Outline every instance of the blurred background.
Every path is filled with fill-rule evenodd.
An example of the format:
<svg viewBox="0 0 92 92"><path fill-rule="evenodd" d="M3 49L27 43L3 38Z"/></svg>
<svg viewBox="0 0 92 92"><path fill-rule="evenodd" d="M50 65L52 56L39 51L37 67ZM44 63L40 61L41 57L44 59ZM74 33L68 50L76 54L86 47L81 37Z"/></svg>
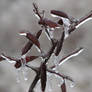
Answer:
<svg viewBox="0 0 92 92"><path fill-rule="evenodd" d="M92 0L46 0L0 0L0 53L4 52L5 54L10 56L19 57L21 53L21 48L26 44L28 40L24 37L19 36L18 33L22 30L28 30L34 33L41 29L40 28L37 23L38 20L37 20L35 16L34 16L32 3L35 1L39 6L41 10L45 10L46 15L45 16L52 19L52 20L56 21L56 18L52 18L50 15L50 10L53 9L65 11L68 14L76 18L79 18L83 16L91 10L92 10ZM85 49L80 55L76 57L69 60L60 67L59 66L59 71L62 73L70 76L74 79L76 84L75 87L71 88L70 85L72 83L68 82L67 83L67 92L92 92L92 71L91 73L92 67L92 29L92 21L88 21L77 29L76 31L71 34L69 38L65 40L63 48L62 53L60 53L61 57L62 55L64 56L78 48L83 46ZM5 61L0 63L0 92L27 92L29 87L32 82L33 78L34 78L35 74L32 70L29 70L27 74L28 78L28 81L24 81L22 77L21 80L20 84L16 82L16 77L17 71L13 66L13 65ZM50 44L44 33L43 34L41 40L40 38L41 45L44 50L48 50L50 45ZM51 77L53 78L51 82L51 83L55 85L52 85L52 91L55 92L58 90L58 92L61 92L59 87L57 86L58 82L59 81L55 79L57 78ZM36 49L33 47L31 52L29 52L33 55L38 54ZM32 64L37 66L38 65L40 60L37 60L36 63L32 63ZM37 90L39 89L41 88L37 86L36 88L36 92L40 92L42 91L38 90L40 91ZM23 77L20 73L19 76ZM49 89L48 86L47 89L48 90ZM60 35L58 34L57 34L55 35Z"/></svg>

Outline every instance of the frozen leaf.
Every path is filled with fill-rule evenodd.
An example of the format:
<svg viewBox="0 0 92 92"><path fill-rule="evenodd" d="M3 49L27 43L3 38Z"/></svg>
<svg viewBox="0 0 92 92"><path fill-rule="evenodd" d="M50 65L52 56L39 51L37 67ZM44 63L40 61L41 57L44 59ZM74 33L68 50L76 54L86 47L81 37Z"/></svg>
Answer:
<svg viewBox="0 0 92 92"><path fill-rule="evenodd" d="M29 32L25 33L27 32L20 32L20 35L24 35L25 36L31 41L32 41L33 45L34 43L40 50L40 44L37 38L35 37L37 36L35 36Z"/></svg>
<svg viewBox="0 0 92 92"><path fill-rule="evenodd" d="M51 10L51 15L53 16L66 18L68 19L68 16L65 12L56 10Z"/></svg>
<svg viewBox="0 0 92 92"><path fill-rule="evenodd" d="M41 86L42 92L44 92L45 91L47 78L46 71L46 67L45 63L42 63L41 68Z"/></svg>
<svg viewBox="0 0 92 92"><path fill-rule="evenodd" d="M57 48L56 49L55 54L57 57L62 49L63 44L64 40L64 32L63 32L61 37L57 44Z"/></svg>
<svg viewBox="0 0 92 92"><path fill-rule="evenodd" d="M60 28L60 26L56 23L52 21L45 18L45 19L40 20L39 23L39 24L52 28Z"/></svg>
<svg viewBox="0 0 92 92"><path fill-rule="evenodd" d="M22 55L26 54L31 48L33 45L34 44L30 41L28 41L26 45L25 45L23 49L22 47ZM37 35L35 35L38 40L42 32L42 30L40 30L35 34Z"/></svg>
<svg viewBox="0 0 92 92"><path fill-rule="evenodd" d="M26 54L31 48L33 44L31 41L28 41L24 48L22 50L22 55Z"/></svg>

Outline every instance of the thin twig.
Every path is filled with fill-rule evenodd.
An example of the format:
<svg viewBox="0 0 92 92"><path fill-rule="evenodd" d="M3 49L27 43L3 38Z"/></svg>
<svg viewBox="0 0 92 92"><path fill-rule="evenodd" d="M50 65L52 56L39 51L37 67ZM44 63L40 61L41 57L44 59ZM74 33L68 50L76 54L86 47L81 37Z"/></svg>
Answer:
<svg viewBox="0 0 92 92"><path fill-rule="evenodd" d="M75 82L71 79L73 78L68 77L70 76L63 75L59 73L54 71L54 70L47 69L47 71L56 75L64 79L71 80L69 81Z"/></svg>

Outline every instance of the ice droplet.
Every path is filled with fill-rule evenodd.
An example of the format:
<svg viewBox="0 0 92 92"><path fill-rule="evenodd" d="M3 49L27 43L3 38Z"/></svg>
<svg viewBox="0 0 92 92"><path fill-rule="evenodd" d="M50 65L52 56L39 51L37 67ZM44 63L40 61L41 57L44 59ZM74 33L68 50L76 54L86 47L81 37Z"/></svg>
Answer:
<svg viewBox="0 0 92 92"><path fill-rule="evenodd" d="M21 73L21 78L23 75L24 80L28 80L27 77L27 73L28 69L29 68L25 67L26 63L26 60L23 58L21 58L21 63L22 67L21 65L20 69L18 69L19 76ZM20 76L19 77L20 79Z"/></svg>
<svg viewBox="0 0 92 92"><path fill-rule="evenodd" d="M71 82L70 85L71 89L72 88L75 86L75 82Z"/></svg>

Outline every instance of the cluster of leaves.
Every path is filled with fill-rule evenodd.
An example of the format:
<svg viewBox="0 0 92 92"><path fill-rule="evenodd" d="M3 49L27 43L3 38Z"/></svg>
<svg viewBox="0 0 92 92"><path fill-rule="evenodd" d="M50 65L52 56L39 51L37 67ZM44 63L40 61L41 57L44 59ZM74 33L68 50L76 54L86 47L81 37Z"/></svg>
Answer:
<svg viewBox="0 0 92 92"><path fill-rule="evenodd" d="M61 78L63 78L63 82L60 87L61 87L62 92L66 92L66 84L65 80L68 80L73 82L72 78L63 74L60 74L60 73L56 71L56 68L69 59L73 57L78 55L79 53L83 51L83 47L81 47L78 49L72 52L68 55L64 57L60 60L53 64L55 65L48 67L47 68L48 61L51 57L53 54L57 57L58 57L60 52L61 52L63 44L65 39L67 39L72 32L76 30L79 26L85 22L90 19L92 19L92 11L91 11L86 15L83 17L79 19L76 19L70 16L62 11L55 10L51 10L51 15L55 16L53 17L58 17L58 22L55 22L47 18L44 18L44 15L45 11L39 11L39 10L38 6L34 3L33 4L33 8L34 13L38 18L38 25L41 25L41 30L40 30L35 34L30 33L32 32L27 32L23 31L18 34L21 35L25 36L29 40L26 45L22 49L21 58L18 59L13 57L7 56L3 53L2 54L0 57L0 61L6 60L10 62L11 63L15 62L14 68L19 69L22 67L26 67L32 69L36 74L36 75L30 87L28 92L34 92L34 89L36 85L39 80L41 81L41 88L42 92L44 92L46 87L47 78L47 74L48 72L57 76ZM51 43L51 48L49 48L49 52L48 50L45 54L40 45L39 38L44 30L46 34ZM38 48L40 55L38 56L28 56L27 53L32 49L30 48L34 45ZM42 61L40 67L36 67L30 66L27 64L34 60L41 57L42 59ZM60 29L62 26L63 28L62 33L59 40L55 39L53 35L50 35L54 32L57 31L58 27Z"/></svg>

